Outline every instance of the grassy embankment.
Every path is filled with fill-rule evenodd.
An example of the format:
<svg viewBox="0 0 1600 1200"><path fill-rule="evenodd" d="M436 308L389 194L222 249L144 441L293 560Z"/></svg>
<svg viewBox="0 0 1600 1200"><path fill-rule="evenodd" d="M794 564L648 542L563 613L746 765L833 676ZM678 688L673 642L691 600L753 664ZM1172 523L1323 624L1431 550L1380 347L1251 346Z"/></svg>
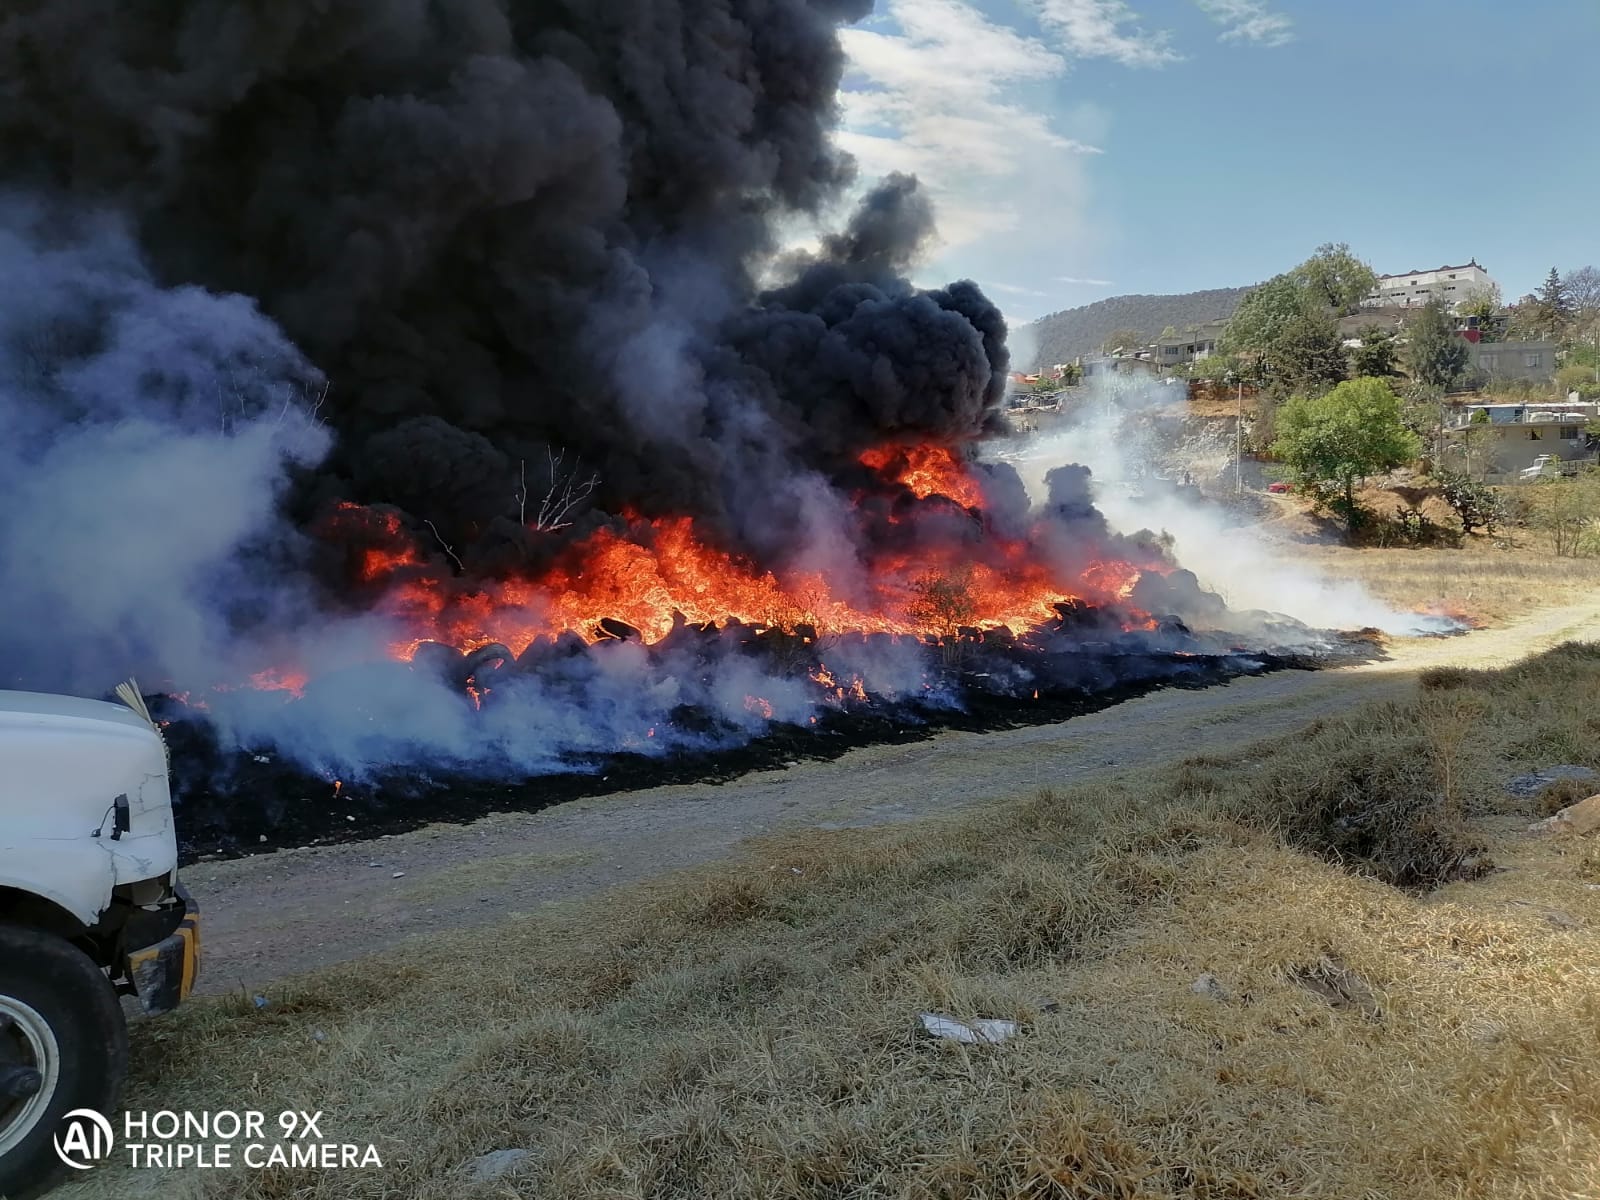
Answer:
<svg viewBox="0 0 1600 1200"><path fill-rule="evenodd" d="M1415 605L1423 598L1486 623L1499 623L1537 608L1578 603L1600 591L1600 557L1556 557L1545 543L1525 531L1517 531L1507 540L1474 535L1460 548L1353 548L1331 545L1296 545L1294 554L1328 574L1359 580L1381 599L1403 608Z"/></svg>
<svg viewBox="0 0 1600 1200"><path fill-rule="evenodd" d="M327 1137L379 1142L385 1170L217 1174L171 1182L166 1193L285 1198L534 1196L578 1200L861 1197L979 1198L1576 1197L1600 1192L1600 846L1522 832L1544 800L1509 801L1502 786L1512 772L1562 761L1600 767L1600 646L1567 646L1501 672L1425 674L1406 702L1369 704L1289 738L898 829L805 834L756 844L745 861L675 877L285 984L262 1012L240 999L205 1003L136 1031L131 1107L322 1109ZM1022 1033L1001 1046L966 1047L927 1038L915 1021L919 1010L1016 1019ZM462 1182L459 1163L504 1146L533 1151L517 1173L483 1187ZM108 1172L88 1185L105 1195L138 1195L158 1180ZM1220 997L1191 990L1203 972L1216 976Z"/></svg>

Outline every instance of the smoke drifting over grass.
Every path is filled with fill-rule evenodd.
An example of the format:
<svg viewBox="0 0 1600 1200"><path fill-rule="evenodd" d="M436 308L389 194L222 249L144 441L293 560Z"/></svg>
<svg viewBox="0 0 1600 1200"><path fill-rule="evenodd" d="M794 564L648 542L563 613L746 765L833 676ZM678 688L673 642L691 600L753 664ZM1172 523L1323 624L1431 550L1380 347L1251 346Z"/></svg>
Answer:
<svg viewBox="0 0 1600 1200"><path fill-rule="evenodd" d="M1220 598L1235 614L1252 610L1282 614L1318 629L1373 629L1400 636L1442 633L1456 628L1455 621L1422 613L1398 611L1374 597L1359 582L1331 578L1309 565L1298 562L1241 511L1202 496L1202 481L1215 490L1233 487L1233 448L1195 434L1182 446L1155 434L1146 419L1170 405L1181 389L1141 379L1117 376L1096 379L1072 408L1064 425L1029 441L1023 449L1009 447L998 454L1019 471L1032 497L1045 496L1047 473L1064 464L1081 464L1093 474L1092 503L1115 530L1153 529L1170 537L1172 557L1193 572L1200 586Z"/></svg>

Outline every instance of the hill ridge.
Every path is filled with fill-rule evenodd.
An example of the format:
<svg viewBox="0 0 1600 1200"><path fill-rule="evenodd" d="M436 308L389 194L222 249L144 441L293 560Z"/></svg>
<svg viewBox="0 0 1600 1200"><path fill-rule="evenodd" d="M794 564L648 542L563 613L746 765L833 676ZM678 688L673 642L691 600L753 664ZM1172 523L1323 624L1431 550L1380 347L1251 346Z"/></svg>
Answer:
<svg viewBox="0 0 1600 1200"><path fill-rule="evenodd" d="M1236 287L1208 289L1185 293L1167 294L1131 293L1048 314L1018 329L1033 339L1033 353L1018 358L1016 370L1036 370L1042 365L1066 362L1078 356L1097 352L1105 339L1118 330L1137 330L1151 341L1169 326L1180 330L1187 326L1231 317L1244 296L1258 284Z"/></svg>

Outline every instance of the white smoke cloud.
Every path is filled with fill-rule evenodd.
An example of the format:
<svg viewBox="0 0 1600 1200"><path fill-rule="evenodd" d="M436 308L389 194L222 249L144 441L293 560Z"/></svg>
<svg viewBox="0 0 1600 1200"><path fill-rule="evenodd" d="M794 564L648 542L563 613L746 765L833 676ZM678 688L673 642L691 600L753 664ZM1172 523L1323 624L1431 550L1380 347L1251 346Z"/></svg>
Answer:
<svg viewBox="0 0 1600 1200"><path fill-rule="evenodd" d="M1036 504L1045 494L1044 476L1053 468L1069 463L1085 465L1093 472L1095 504L1117 532L1132 533L1145 529L1172 536L1174 558L1236 611L1258 610L1285 615L1320 629L1354 630L1372 627L1398 636L1437 633L1453 627L1449 620L1418 613L1399 612L1380 602L1355 581L1330 579L1307 564L1294 562L1291 546L1274 539L1233 509L1200 500L1195 488L1183 486L1183 473L1227 484L1233 475L1233 440L1193 438L1186 446L1165 448L1139 433L1139 416L1169 405L1182 388L1123 375L1094 380L1068 420L1022 445L993 452L1016 467Z"/></svg>
<svg viewBox="0 0 1600 1200"><path fill-rule="evenodd" d="M162 289L147 275L127 235L113 219L94 214L69 215L36 199L8 194L0 205L0 404L0 582L6 595L6 620L0 630L0 671L9 684L68 686L95 694L128 671L159 679L212 680L240 667L241 630L262 621L288 625L307 600L280 570L296 539L276 511L293 468L319 462L331 442L304 402L321 380L251 301L192 288Z"/></svg>

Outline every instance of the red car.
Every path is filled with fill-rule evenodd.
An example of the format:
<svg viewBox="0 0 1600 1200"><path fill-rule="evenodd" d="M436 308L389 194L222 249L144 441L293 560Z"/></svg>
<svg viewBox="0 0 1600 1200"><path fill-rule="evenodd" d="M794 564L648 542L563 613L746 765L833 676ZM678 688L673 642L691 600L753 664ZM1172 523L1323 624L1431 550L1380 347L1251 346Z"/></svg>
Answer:
<svg viewBox="0 0 1600 1200"><path fill-rule="evenodd" d="M1288 483L1281 481L1277 481L1270 484L1267 489L1268 492L1274 494L1284 494L1291 491L1291 487Z"/></svg>

